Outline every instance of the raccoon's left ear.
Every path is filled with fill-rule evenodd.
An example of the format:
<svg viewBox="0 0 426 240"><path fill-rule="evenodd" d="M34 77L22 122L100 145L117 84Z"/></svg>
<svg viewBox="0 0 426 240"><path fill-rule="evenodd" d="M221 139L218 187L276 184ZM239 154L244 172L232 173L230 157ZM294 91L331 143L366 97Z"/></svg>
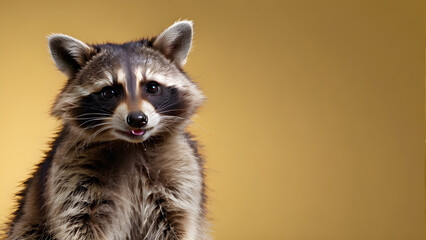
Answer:
<svg viewBox="0 0 426 240"><path fill-rule="evenodd" d="M192 21L184 20L186 21L179 21L175 23L160 34L155 40L153 44L153 47L158 50L168 58L172 61L176 63L177 65L182 66L186 63L189 52L192 44L193 32L193 25Z"/></svg>
<svg viewBox="0 0 426 240"><path fill-rule="evenodd" d="M96 50L79 40L64 34L55 34L48 36L50 53L58 69L70 78L74 77L75 75L96 52Z"/></svg>

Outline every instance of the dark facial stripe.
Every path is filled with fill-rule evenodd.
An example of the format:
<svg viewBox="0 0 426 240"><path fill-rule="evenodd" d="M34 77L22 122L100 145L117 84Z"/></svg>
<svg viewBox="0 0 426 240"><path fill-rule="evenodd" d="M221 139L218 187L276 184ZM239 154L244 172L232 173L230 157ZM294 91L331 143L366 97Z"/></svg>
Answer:
<svg viewBox="0 0 426 240"><path fill-rule="evenodd" d="M180 94L177 88L171 87L162 86L162 85L159 86L160 90L158 94L148 94L145 85L142 87L143 91L147 97L146 98L153 106L159 114L169 115L174 116L181 116L184 114L186 107L186 103L184 99Z"/></svg>
<svg viewBox="0 0 426 240"><path fill-rule="evenodd" d="M114 86L114 90L116 91L117 95L109 99L105 99L100 92L93 93L81 99L79 106L71 111L72 116L76 119L78 126L82 128L94 128L98 126L105 121L105 118L110 117L114 114L115 109L119 103L124 97L123 89L121 85L116 85L118 86Z"/></svg>

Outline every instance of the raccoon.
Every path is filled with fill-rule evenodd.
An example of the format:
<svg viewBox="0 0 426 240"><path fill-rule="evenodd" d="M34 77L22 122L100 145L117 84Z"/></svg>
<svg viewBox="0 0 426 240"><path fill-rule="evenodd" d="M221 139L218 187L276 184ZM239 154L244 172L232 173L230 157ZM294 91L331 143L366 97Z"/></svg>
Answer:
<svg viewBox="0 0 426 240"><path fill-rule="evenodd" d="M192 45L193 25L192 21L178 21L154 38L128 42L123 44L88 44L67 35L55 34L48 37L50 53L58 69L67 76L68 80L53 105L51 115L61 120L63 124L44 159L36 168L35 172L24 184L24 188L18 195L18 207L12 216L5 235L7 240L18 239L87 240L94 239L186 239L191 240L208 239L208 225L205 206L206 200L204 174L204 162L197 149L197 143L186 131L191 117L202 104L205 98L201 90L182 69Z"/></svg>

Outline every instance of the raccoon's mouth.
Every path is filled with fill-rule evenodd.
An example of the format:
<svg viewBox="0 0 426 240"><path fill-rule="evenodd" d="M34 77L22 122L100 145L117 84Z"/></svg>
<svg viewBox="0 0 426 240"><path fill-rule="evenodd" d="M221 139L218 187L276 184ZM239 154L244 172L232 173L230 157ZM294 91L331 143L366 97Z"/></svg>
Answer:
<svg viewBox="0 0 426 240"><path fill-rule="evenodd" d="M149 130L153 128L148 128L150 129L133 129L129 131L117 130L118 133L119 131L119 133L128 137L136 138L144 136L144 134Z"/></svg>
<svg viewBox="0 0 426 240"><path fill-rule="evenodd" d="M131 129L131 134L135 135L136 136L140 136L144 134L145 132L145 130L141 129L133 129L132 131Z"/></svg>

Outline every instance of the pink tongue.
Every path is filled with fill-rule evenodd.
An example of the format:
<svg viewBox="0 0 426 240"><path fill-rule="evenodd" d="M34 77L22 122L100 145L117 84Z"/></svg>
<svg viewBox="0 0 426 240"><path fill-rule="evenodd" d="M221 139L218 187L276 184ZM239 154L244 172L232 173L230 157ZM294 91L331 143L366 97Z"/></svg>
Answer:
<svg viewBox="0 0 426 240"><path fill-rule="evenodd" d="M138 136L143 135L144 134L144 130L140 129L133 129L135 130L131 130L132 134Z"/></svg>

